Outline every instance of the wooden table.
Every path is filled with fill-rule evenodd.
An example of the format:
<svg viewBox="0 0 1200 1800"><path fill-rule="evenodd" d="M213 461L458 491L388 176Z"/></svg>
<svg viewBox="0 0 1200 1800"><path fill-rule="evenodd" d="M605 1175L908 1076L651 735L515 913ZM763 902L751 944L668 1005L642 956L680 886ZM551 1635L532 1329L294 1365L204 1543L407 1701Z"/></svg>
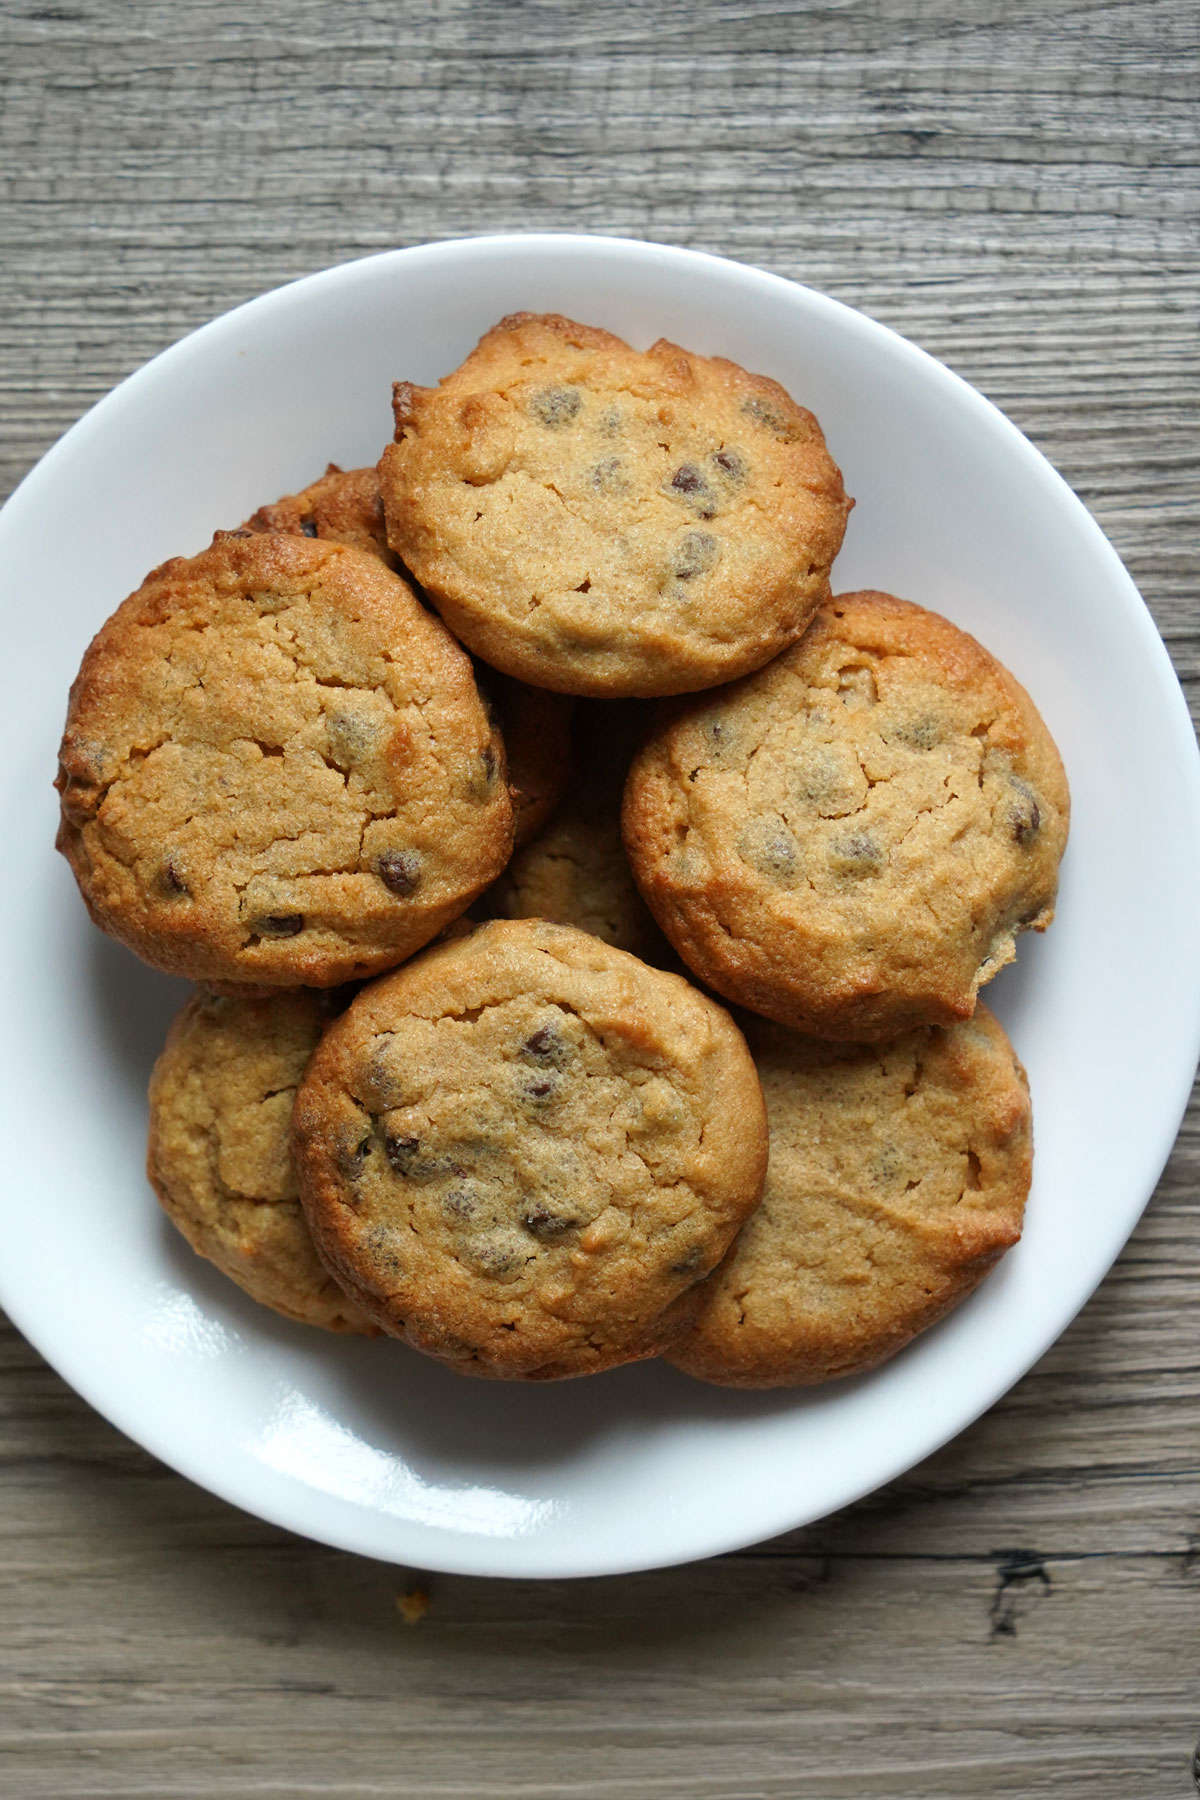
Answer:
<svg viewBox="0 0 1200 1800"><path fill-rule="evenodd" d="M539 0L360 1L249 0L3 0L3 460L10 482L126 372L211 315L290 277L384 247L491 229L553 227L620 232L713 249L810 282L902 330L982 388L1039 444L1095 512L1147 598L1193 699L1200 679L1196 593L1197 70L1195 13L1180 0L1050 6L970 0L662 0L576 8ZM850 1511L768 1545L697 1566L630 1578L536 1584L421 1576L316 1547L232 1510L165 1469L91 1413L10 1329L3 1342L0 1792L17 1797L379 1796L607 1800L887 1800L1054 1795L1056 1800L1162 1800L1192 1792L1189 1762L1200 1721L1200 1444L1198 1438L1196 1114L1117 1269L1060 1344L993 1412L932 1460Z"/></svg>

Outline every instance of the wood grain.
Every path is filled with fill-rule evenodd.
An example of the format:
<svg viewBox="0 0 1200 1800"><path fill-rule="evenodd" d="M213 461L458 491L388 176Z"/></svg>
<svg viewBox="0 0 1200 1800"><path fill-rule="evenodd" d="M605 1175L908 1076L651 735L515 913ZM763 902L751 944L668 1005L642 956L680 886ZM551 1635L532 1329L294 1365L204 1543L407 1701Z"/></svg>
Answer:
<svg viewBox="0 0 1200 1800"><path fill-rule="evenodd" d="M982 0L673 0L578 9L544 0L360 0L360 4L5 0L0 3L0 481L9 487L83 410L144 359L217 312L293 276L385 247L481 231L546 227L616 232L713 249L812 283L900 329L988 393L1063 471L1117 545L1163 632L1194 708L1200 701L1195 405L1200 288L1196 15L1180 0L989 6ZM318 1548L233 1511L167 1471L92 1414L11 1330L0 1336L0 1791L24 1797L485 1796L582 1800L992 1800L1162 1800L1186 1794L1200 1712L1200 1350L1195 1321L1200 1113L1194 1106L1157 1196L1116 1269L1064 1339L996 1409L934 1459L855 1508L788 1538L703 1565L619 1580L535 1584L420 1576ZM410 1625L396 1599L424 1590L429 1611Z"/></svg>

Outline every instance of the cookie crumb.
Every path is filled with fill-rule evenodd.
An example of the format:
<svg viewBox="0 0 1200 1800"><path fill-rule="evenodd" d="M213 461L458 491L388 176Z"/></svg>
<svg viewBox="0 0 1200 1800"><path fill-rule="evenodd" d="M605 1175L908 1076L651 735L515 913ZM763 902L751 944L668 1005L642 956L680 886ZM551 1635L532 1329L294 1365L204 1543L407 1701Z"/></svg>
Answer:
<svg viewBox="0 0 1200 1800"><path fill-rule="evenodd" d="M427 1591L418 1585L396 1596L396 1608L405 1624L411 1626L418 1624L430 1610L430 1599Z"/></svg>

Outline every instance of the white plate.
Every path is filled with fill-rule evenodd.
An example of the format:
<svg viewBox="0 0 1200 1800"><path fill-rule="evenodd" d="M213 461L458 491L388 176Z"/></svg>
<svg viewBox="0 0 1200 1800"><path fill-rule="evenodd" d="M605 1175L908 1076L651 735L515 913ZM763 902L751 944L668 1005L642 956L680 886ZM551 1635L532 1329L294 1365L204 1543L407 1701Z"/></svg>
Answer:
<svg viewBox="0 0 1200 1800"><path fill-rule="evenodd" d="M967 1425L1041 1355L1089 1296L1132 1229L1172 1146L1200 1041L1200 773L1193 736L1169 661L1133 586L1085 509L1014 427L957 377L887 330L833 301L764 273L695 253L614 239L528 235L443 243L357 261L263 296L178 343L108 396L47 455L0 516L5 599L4 876L0 910L9 991L0 1089L6 1169L0 1299L30 1340L93 1405L163 1460L228 1500L313 1538L387 1560L469 1573L556 1576L622 1571L703 1557L812 1520L892 1478ZM470 1383L391 1343L341 1341L276 1320L189 1253L160 1217L142 1175L146 1075L182 990L91 930L66 868L53 854L55 755L68 685L93 630L151 566L314 478L329 458L349 466L375 459L390 434L390 381L430 381L456 364L487 325L513 309L558 310L647 344L660 334L773 375L819 415L857 505L835 576L838 587L880 586L944 612L978 636L1025 682L1062 746L1075 812L1056 925L988 990L1030 1072L1038 1146L1025 1239L967 1305L874 1376L808 1393L755 1396L710 1389L654 1364L551 1387Z"/></svg>

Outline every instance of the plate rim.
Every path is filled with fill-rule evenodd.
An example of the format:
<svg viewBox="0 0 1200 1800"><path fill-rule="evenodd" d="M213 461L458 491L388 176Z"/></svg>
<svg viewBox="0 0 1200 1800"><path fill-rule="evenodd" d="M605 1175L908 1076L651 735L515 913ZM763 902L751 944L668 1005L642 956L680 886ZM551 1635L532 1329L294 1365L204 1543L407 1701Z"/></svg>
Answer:
<svg viewBox="0 0 1200 1800"><path fill-rule="evenodd" d="M162 367L180 363L253 315L349 278L369 264L404 266L473 248L549 247L602 258L615 247L659 263L703 264L728 269L772 292L782 291L881 339L1002 432L1010 448L1044 484L1047 478L1105 562L1161 692L1179 778L1190 791L1193 821L1200 821L1200 752L1180 681L1148 608L1101 527L1063 477L1011 419L969 382L887 324L808 285L728 256L626 236L570 232L518 231L471 234L375 252L314 271L254 296L173 341L122 379L58 438L23 478L0 511L0 547L11 531L21 532L26 506L36 505L43 483L54 480L59 461L118 416ZM398 1549L355 1533L353 1526L365 1509L353 1502L345 1520L316 1526L288 1501L316 1491L304 1479L271 1471L270 1493L248 1497L236 1463L213 1472L200 1448L191 1456L186 1444L163 1446L139 1417L135 1398L106 1391L104 1378L59 1344L49 1351L41 1340L42 1319L29 1316L0 1264L0 1303L37 1352L94 1410L160 1461L222 1500L266 1521L332 1547L403 1564L414 1561ZM1120 1228L1107 1234L1098 1273L1084 1296L1024 1344L1020 1356L977 1392L968 1411L958 1410L953 1425L914 1433L902 1463L887 1475L850 1483L832 1511L839 1511L902 1476L975 1422L1039 1361L1094 1295L1139 1222L1176 1142L1200 1054L1200 981L1191 995L1190 1033L1181 1021L1177 1063L1164 1100L1159 1133L1139 1158L1144 1174ZM831 1515L824 1504L812 1511L782 1498L745 1529L694 1534L677 1553L598 1557L592 1567L576 1539L574 1553L556 1559L537 1549L537 1535L497 1539L439 1528L439 1557L415 1565L450 1573L518 1579L595 1577L670 1567L747 1547ZM415 1523L376 1512L382 1535L402 1536ZM505 1567L487 1556L488 1545L501 1552ZM1184 1036L1190 1044L1191 1064L1184 1057Z"/></svg>

